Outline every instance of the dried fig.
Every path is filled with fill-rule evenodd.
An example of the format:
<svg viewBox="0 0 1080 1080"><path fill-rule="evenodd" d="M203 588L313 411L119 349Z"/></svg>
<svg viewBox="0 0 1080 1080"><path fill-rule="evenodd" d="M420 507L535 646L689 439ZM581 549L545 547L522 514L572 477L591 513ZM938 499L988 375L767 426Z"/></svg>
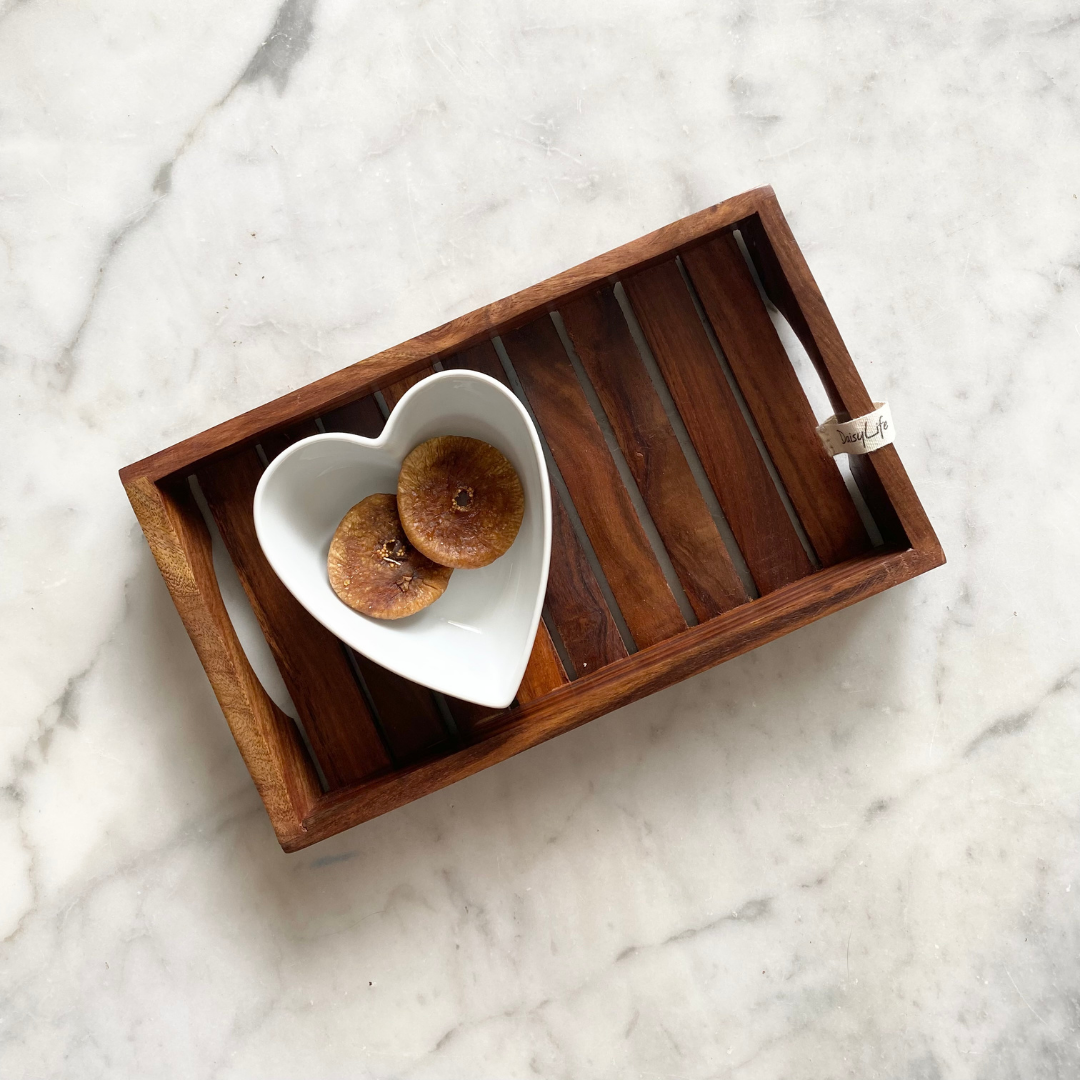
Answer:
<svg viewBox="0 0 1080 1080"><path fill-rule="evenodd" d="M414 448L404 460L398 480L398 509L406 536L415 548L438 564L459 568L477 568L487 565L506 552L515 539L523 519L524 495L519 477L507 458L496 448L479 440L458 436L446 436L430 439Z"/></svg>
<svg viewBox="0 0 1080 1080"><path fill-rule="evenodd" d="M328 558L329 580L337 596L352 609L374 618L392 620L410 615L428 606L442 595L452 572L451 568L433 563L409 543L398 516L396 496L389 494L373 494L351 508L340 523L331 541Z"/></svg>

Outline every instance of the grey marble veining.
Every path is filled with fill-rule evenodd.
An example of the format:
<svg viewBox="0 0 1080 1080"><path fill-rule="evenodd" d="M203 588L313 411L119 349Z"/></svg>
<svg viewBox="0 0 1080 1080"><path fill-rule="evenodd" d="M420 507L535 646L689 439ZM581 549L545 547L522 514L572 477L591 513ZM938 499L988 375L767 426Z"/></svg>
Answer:
<svg viewBox="0 0 1080 1080"><path fill-rule="evenodd" d="M0 3L0 1008L2 1077L406 1077L1061 1079L1080 1074L1080 611L1078 586L1080 339L1080 15L1068 2L926 3L351 3L335 0L60 5ZM296 856L283 856L115 476L118 466L463 312L760 182L773 184L873 397L891 402L902 456L951 560L941 569Z"/></svg>

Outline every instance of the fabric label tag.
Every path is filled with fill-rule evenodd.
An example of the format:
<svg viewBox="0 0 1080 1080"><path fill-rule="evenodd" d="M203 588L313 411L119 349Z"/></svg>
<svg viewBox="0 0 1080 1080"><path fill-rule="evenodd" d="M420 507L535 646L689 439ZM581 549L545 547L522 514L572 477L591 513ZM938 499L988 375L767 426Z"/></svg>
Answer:
<svg viewBox="0 0 1080 1080"><path fill-rule="evenodd" d="M816 427L817 433L830 455L835 456L842 453L860 455L868 453L894 442L894 432L889 403L875 402L873 412L849 421L839 421L835 415Z"/></svg>

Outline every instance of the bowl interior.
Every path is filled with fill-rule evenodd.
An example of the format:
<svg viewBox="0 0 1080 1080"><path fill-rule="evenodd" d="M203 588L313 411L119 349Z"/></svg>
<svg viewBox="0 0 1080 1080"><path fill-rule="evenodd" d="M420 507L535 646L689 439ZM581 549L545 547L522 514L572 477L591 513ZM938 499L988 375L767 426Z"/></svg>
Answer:
<svg viewBox="0 0 1080 1080"><path fill-rule="evenodd" d="M441 372L414 386L398 404L378 440L347 434L319 434L292 446L269 465L255 494L254 517L260 542L274 570L300 603L336 636L381 665L409 679L455 697L500 709L511 702L522 678L536 632L546 586L550 547L551 513L547 472L537 434L524 408L500 383L477 372ZM401 461L415 445L433 436L455 434L481 439L497 447L515 466L525 491L525 511L520 531L508 552L484 569L454 571L443 597L421 612L397 621L376 620L353 611L338 599L329 584L326 563L331 537L348 509L371 493L395 493Z"/></svg>

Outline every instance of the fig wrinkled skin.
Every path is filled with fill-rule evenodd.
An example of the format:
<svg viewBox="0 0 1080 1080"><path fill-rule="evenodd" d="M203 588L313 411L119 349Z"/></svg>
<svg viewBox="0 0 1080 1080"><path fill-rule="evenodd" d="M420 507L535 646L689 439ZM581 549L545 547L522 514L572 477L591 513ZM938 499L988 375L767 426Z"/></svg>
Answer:
<svg viewBox="0 0 1080 1080"><path fill-rule="evenodd" d="M510 548L523 521L524 497L521 481L510 462L498 449L480 440L459 436L441 436L417 445L403 461L398 482L398 509L405 534L415 549L436 563L460 569L474 569L488 565Z"/></svg>
<svg viewBox="0 0 1080 1080"><path fill-rule="evenodd" d="M393 620L408 616L427 607L442 595L453 569L432 562L409 543L399 520L396 495L375 493L352 507L341 521L331 541L327 563L330 583L337 596L353 610L376 619Z"/></svg>

